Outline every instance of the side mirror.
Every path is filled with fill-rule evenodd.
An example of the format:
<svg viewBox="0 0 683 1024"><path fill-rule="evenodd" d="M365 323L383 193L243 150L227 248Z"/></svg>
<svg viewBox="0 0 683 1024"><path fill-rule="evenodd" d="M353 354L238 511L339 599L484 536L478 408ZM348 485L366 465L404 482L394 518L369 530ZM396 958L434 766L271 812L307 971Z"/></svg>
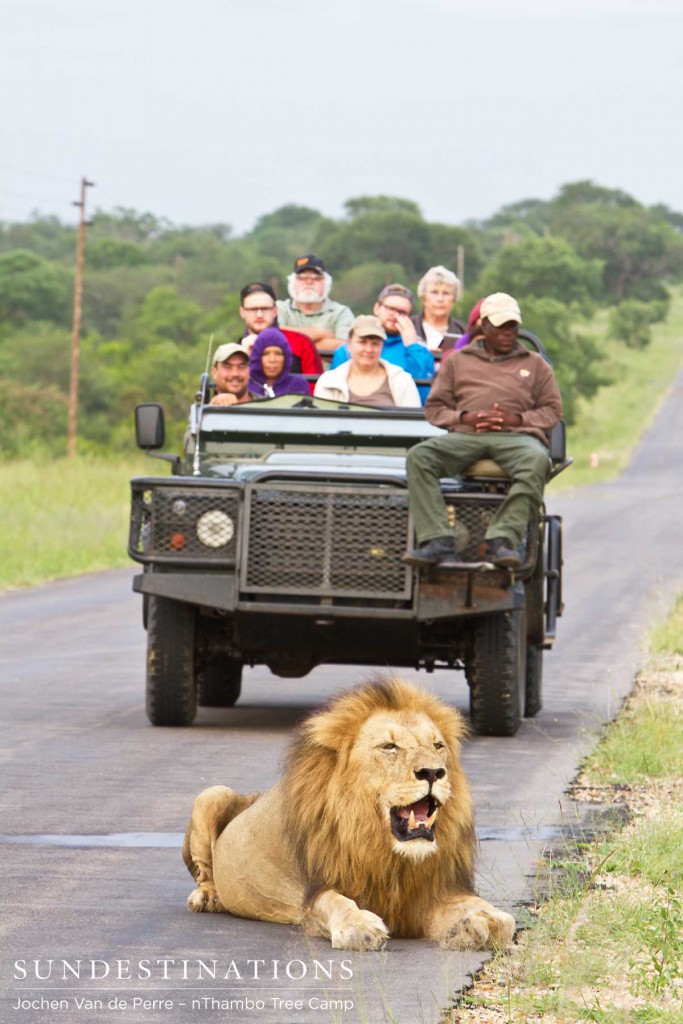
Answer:
<svg viewBox="0 0 683 1024"><path fill-rule="evenodd" d="M165 428L163 408L158 403L145 403L136 406L135 412L136 443L139 448L147 450L161 448L165 441Z"/></svg>

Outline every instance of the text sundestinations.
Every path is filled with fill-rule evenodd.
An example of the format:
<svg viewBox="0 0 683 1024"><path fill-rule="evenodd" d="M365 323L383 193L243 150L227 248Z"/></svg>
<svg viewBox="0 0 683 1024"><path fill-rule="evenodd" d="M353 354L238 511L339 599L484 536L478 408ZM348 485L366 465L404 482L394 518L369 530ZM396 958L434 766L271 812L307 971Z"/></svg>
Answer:
<svg viewBox="0 0 683 1024"><path fill-rule="evenodd" d="M80 959L43 958L39 959L17 959L13 965L13 979L19 981L37 980L90 981L106 979L120 981L152 981L163 980L186 981L226 980L237 981L289 980L300 981L305 978L324 981L349 980L354 976L351 960L305 960L249 959L182 959L170 957L155 957L136 960L126 959L109 960L88 958Z"/></svg>

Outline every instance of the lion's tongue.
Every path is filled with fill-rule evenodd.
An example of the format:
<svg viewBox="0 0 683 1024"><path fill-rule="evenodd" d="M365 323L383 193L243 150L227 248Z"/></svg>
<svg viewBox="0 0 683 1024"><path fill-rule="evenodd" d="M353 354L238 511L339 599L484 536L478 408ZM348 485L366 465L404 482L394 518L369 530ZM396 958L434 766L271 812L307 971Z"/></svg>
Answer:
<svg viewBox="0 0 683 1024"><path fill-rule="evenodd" d="M429 810L428 801L426 798L406 807L400 808L399 815L403 818L409 818L411 810L413 812L417 820L426 820L429 815Z"/></svg>

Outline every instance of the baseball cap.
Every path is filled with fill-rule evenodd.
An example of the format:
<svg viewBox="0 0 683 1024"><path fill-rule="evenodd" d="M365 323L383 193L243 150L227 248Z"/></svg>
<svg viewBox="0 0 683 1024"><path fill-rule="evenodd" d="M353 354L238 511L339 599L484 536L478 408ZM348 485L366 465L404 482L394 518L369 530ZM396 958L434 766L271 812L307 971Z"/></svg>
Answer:
<svg viewBox="0 0 683 1024"><path fill-rule="evenodd" d="M322 275L326 273L326 268L322 259L310 253L306 255L298 258L294 261L294 273L297 274L306 270L313 270Z"/></svg>
<svg viewBox="0 0 683 1024"><path fill-rule="evenodd" d="M386 340L386 333L378 317L371 315L359 315L354 320L349 331L358 337L378 337Z"/></svg>
<svg viewBox="0 0 683 1024"><path fill-rule="evenodd" d="M483 299L480 309L480 315L482 319L487 318L494 326L498 327L510 321L515 321L521 324L522 320L520 309L516 300L507 293L494 293Z"/></svg>
<svg viewBox="0 0 683 1024"><path fill-rule="evenodd" d="M215 352L212 365L223 362L235 354L241 354L248 363L250 357L246 350L238 343L225 343L217 348Z"/></svg>
<svg viewBox="0 0 683 1024"><path fill-rule="evenodd" d="M264 282L251 282L243 287L240 292L240 299L242 306L245 299L248 295L256 293L265 293L275 301L276 301L276 296L272 287L268 284Z"/></svg>
<svg viewBox="0 0 683 1024"><path fill-rule="evenodd" d="M388 297L395 296L408 299L413 306L414 304L414 296L412 291L408 288L398 283L393 283L385 286L379 293L377 301L381 302Z"/></svg>

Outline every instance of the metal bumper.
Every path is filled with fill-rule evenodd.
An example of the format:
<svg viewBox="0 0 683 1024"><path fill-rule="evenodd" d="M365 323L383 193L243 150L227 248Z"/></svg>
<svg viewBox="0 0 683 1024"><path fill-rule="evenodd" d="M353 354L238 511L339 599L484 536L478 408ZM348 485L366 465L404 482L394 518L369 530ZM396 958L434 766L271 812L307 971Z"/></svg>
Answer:
<svg viewBox="0 0 683 1024"><path fill-rule="evenodd" d="M513 609L520 606L522 586L511 582L508 574L497 573L486 576L479 572L444 573L431 579L420 580L411 606L371 605L337 605L319 600L291 602L282 600L240 599L235 573L149 572L136 575L133 580L133 590L137 593L161 597L240 616L261 615L307 618L314 620L394 620L397 624L409 621L424 622L481 615Z"/></svg>
<svg viewBox="0 0 683 1024"><path fill-rule="evenodd" d="M225 612L235 611L237 605L237 591L235 573L221 573L209 574L205 572L159 573L147 572L135 576L133 580L133 590L138 593L166 598Z"/></svg>

